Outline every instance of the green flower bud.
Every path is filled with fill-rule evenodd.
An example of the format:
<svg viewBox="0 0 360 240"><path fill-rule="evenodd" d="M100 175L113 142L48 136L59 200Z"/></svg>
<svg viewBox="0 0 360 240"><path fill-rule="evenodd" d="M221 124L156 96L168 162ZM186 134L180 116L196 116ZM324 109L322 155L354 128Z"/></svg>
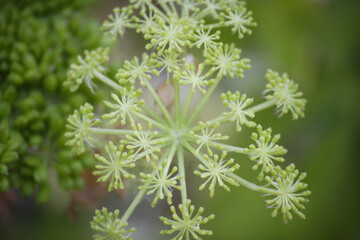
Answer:
<svg viewBox="0 0 360 240"><path fill-rule="evenodd" d="M51 195L51 188L49 184L47 183L43 183L45 184L41 184L38 190L36 195L35 196L35 202L38 204L42 204L46 202L50 199Z"/></svg>
<svg viewBox="0 0 360 240"><path fill-rule="evenodd" d="M34 182L32 182L28 180L25 181L24 180L20 186L19 185L19 190L22 195L26 197L30 196L34 190L35 189L35 185Z"/></svg>
<svg viewBox="0 0 360 240"><path fill-rule="evenodd" d="M0 193L3 192L7 191L10 185L10 184L7 178L5 177L1 177L0 175Z"/></svg>
<svg viewBox="0 0 360 240"><path fill-rule="evenodd" d="M1 108L0 115L0 119L2 119L6 118L10 115L11 111L11 106L10 104L6 102L1 102L0 100L0 110Z"/></svg>
<svg viewBox="0 0 360 240"><path fill-rule="evenodd" d="M38 166L37 166L34 172L34 180L38 183L45 183L48 179L48 175L47 166L46 164L42 164Z"/></svg>
<svg viewBox="0 0 360 240"><path fill-rule="evenodd" d="M29 156L24 157L24 163L29 166L35 167L39 165L41 161L39 157L29 155Z"/></svg>
<svg viewBox="0 0 360 240"><path fill-rule="evenodd" d="M85 187L85 183L83 178L80 176L76 176L76 178L75 176L73 180L74 184L74 189L83 189Z"/></svg>

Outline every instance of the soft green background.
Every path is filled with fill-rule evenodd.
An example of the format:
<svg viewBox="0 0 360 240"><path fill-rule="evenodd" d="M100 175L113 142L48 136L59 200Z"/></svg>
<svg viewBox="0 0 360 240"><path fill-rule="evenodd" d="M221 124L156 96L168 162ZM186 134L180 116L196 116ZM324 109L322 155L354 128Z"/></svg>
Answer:
<svg viewBox="0 0 360 240"><path fill-rule="evenodd" d="M359 156L359 145L360 74L360 1L300 0L253 0L247 5L253 10L258 26L251 35L238 45L243 45L245 55L251 57L253 67L245 81L249 83L253 81L261 82L267 67L280 71L285 71L300 84L300 88L308 100L306 118L294 122L289 118L276 119L270 111L262 113L260 121L263 125L270 126L277 132L282 133L281 143L288 148L287 160L296 163L299 169L308 173L307 182L312 193L305 212L307 217L305 221L296 217L286 225L282 223L281 218L272 219L269 209L265 209L263 198L259 198L257 193L253 193L245 189L237 189L228 194L216 195L212 201L206 201L206 208L216 211L216 219L210 224L215 233L212 239L360 239ZM253 86L254 94L261 90L261 86ZM247 166L243 164L241 168L245 174Z"/></svg>
<svg viewBox="0 0 360 240"><path fill-rule="evenodd" d="M307 182L312 193L306 211L307 220L300 220L296 215L294 220L285 225L279 217L273 219L270 215L271 210L265 208L264 198L244 188L233 188L230 194L218 188L214 198L209 200L207 193L202 192L196 196L192 195L196 205L204 206L207 212L215 213L217 218L205 226L214 230L214 236L205 239L224 240L257 239L360 239L359 153L358 148L359 140L360 66L360 0L251 0L247 6L252 10L259 27L254 29L253 35L240 41L236 40L237 44L244 49L243 55L252 59L252 69L246 72L246 79L233 83L227 83L224 88L233 89L238 88L250 96L259 97L265 83L264 75L268 67L281 72L286 71L298 82L308 101L305 120L292 121L289 116L278 119L271 110L258 114L258 121L266 127L271 126L275 132L282 134L281 144L290 151L286 156L288 162L295 162L299 169L308 173ZM0 232L0 239L89 239L90 233L88 222L92 212L82 212L77 221L70 221L63 211L66 199L60 204L54 203L32 209L25 206L17 210L13 216L6 222L1 223ZM251 178L253 174L249 169L246 158L241 162L240 175ZM236 39L234 35L229 35L229 40ZM236 140L247 142L247 137ZM158 239L165 239L161 235Z"/></svg>

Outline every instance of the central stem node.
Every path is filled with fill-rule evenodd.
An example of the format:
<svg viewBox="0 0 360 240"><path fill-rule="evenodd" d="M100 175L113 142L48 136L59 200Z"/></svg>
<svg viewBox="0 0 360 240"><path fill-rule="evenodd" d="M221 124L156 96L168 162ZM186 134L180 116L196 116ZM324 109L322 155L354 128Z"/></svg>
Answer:
<svg viewBox="0 0 360 240"><path fill-rule="evenodd" d="M179 143L181 142L182 138L184 135L185 132L186 134L186 131L182 129L178 130L173 130L172 135L173 133L174 138L174 142Z"/></svg>

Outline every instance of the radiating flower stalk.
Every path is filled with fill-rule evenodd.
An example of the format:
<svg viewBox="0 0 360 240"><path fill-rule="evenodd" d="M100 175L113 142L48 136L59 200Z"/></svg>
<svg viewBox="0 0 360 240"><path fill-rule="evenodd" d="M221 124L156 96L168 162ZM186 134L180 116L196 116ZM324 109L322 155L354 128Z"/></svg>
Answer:
<svg viewBox="0 0 360 240"><path fill-rule="evenodd" d="M204 230L202 226L215 216L203 217L204 208L197 209L190 202L187 190L187 180L190 173L185 171L185 165L192 161L199 161L198 169L193 169L194 173L204 180L199 189L207 189L212 198L218 185L228 191L233 186L242 186L273 198L266 201L267 206L274 209L272 216L277 216L278 209L283 214L285 222L292 218L292 212L305 219L302 210L310 192L302 181L306 175L298 172L293 164L284 170L276 164L284 161L285 148L278 145L280 135L273 135L270 128L265 130L253 120L259 111L272 107L281 115L291 113L293 118L303 117L306 100L302 98L297 85L285 74L281 75L271 70L265 75L269 82L266 86L265 101L257 105L253 105L253 99L238 91L223 93L218 99L224 103L226 111L213 119L196 122L201 110L206 109L208 101L221 81L231 81L243 78L245 70L250 68L250 60L241 57L241 51L232 43L221 42L221 30L229 28L240 38L251 33L250 28L256 25L252 17L252 13L245 8L245 2L222 0L181 1L171 0L130 0L130 4L122 9L116 8L103 25L104 33L115 38L123 36L127 29L134 29L148 41L141 58L136 57L124 63L114 78L107 77L105 64L109 50L101 48L88 52L75 63L71 67L66 84L74 91L82 83L88 84L91 89L96 84L105 84L113 89L110 97L104 103L108 112L96 119L88 104L69 117L69 145L73 146L75 153L84 152L84 141L96 145L92 140L107 136L118 137L107 144L104 156L96 155L97 162L95 175L99 176L98 181L108 183L109 190L124 188L128 179L139 178L142 183L136 196L128 208L121 217L117 211L109 217L104 209L104 216L97 212L92 225L93 229L100 232L95 239L131 239L130 233L133 229L125 230L129 218L145 194L153 196L153 207L161 200L166 199L173 214L171 219L160 217L163 222L170 226L170 230L164 230L160 233L172 235L172 239L199 239L203 236L212 234L211 230ZM251 136L255 143L248 146L233 146L226 143L230 138L218 131L219 127L234 122L236 131L240 132L243 127L253 128L254 132ZM232 159L227 156L229 152L247 156L254 162L254 170L259 171L258 179L264 183L258 185L242 178L237 173L241 156ZM173 86L174 102L173 107L166 106L152 84L152 79L165 76L164 82ZM154 110L141 97L142 89L148 90L156 103ZM172 198L174 189L181 192L181 204L175 207ZM136 176L135 169L145 163L151 166L149 172L142 172ZM191 153L195 158L184 159L184 151ZM193 98L198 92L204 97L198 102ZM188 61L190 54L195 56L196 61ZM191 89L187 92L182 90L187 86ZM202 50L202 54L196 54L198 48ZM186 100L180 101L185 96Z"/></svg>

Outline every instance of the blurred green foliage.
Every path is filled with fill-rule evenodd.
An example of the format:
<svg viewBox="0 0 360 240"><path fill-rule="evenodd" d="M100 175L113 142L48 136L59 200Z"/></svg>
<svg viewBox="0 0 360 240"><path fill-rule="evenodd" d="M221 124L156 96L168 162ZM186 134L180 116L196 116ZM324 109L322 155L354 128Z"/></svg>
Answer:
<svg viewBox="0 0 360 240"><path fill-rule="evenodd" d="M307 182L312 193L305 212L307 220L296 219L288 224L283 224L280 219L270 218L271 209L266 209L262 198L251 192L241 188L235 189L229 194L225 192L206 203L204 207L215 212L217 219L209 224L215 233L210 239L234 240L241 239L360 239L359 151L357 146L359 137L360 69L360 29L358 25L360 21L360 1L310 0L253 0L247 5L254 13L254 17L259 24L251 36L238 43L244 50L244 56L251 58L254 71L249 71L243 84L244 89L253 80L263 79L267 67L280 71L287 71L292 78L296 80L308 101L305 118L295 122L286 117L278 119L269 110L257 115L264 126L272 126L274 132L283 134L280 141L289 151L285 158L290 162L294 162L299 168L308 173ZM239 159L242 173L249 175L253 174L245 159ZM255 97L264 86L252 86ZM248 139L239 139L240 142Z"/></svg>
<svg viewBox="0 0 360 240"><path fill-rule="evenodd" d="M47 202L51 193L48 168L55 167L60 185L67 190L83 188L84 184L81 174L84 168L92 166L92 158L86 155L74 158L68 149L64 147L64 128L67 116L76 108L86 101L95 100L87 90L77 94L72 94L62 86L71 61L85 49L90 49L99 44L101 37L97 21L86 21L81 10L90 2L83 0L65 0L39 1L19 0L15 1L7 0L0 0L0 128L0 193L13 187L17 188L23 196L29 196L35 192L35 200L39 203Z"/></svg>

